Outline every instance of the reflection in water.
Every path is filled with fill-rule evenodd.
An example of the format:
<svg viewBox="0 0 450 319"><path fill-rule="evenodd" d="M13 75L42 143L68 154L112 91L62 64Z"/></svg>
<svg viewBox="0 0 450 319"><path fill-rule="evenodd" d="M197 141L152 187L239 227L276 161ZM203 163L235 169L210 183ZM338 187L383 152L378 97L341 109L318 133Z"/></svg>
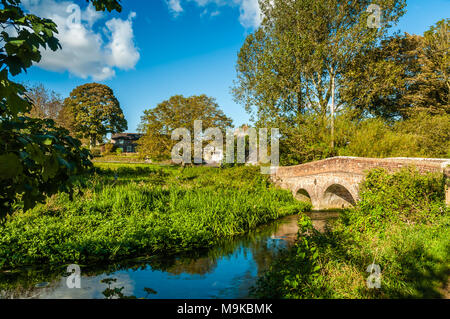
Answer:
<svg viewBox="0 0 450 319"><path fill-rule="evenodd" d="M298 216L290 216L258 228L242 236L224 240L211 249L173 255L159 255L148 257L141 257L110 265L98 266L94 268L81 265L82 276L81 281L81 289L69 289L66 284L66 265L51 269L25 269L15 272L0 272L0 298L48 298L52 299L75 298L89 299L134 297L139 298L196 299L219 298L248 298L249 288L254 284L257 276L266 270L281 249L289 245L295 240L298 229L297 224ZM319 212L309 213L317 230L324 231L328 220L337 217L339 213Z"/></svg>

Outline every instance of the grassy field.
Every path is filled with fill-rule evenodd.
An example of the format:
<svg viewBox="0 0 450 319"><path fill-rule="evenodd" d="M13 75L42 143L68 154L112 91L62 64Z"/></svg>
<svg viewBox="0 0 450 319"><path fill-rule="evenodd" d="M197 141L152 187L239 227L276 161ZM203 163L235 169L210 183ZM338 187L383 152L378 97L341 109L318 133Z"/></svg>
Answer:
<svg viewBox="0 0 450 319"><path fill-rule="evenodd" d="M115 164L97 163L95 171L80 182L72 199L66 194L61 193L48 199L46 203L26 212L18 211L0 225L0 269L7 269L27 265L73 263L85 264L111 261L139 255L147 255L210 247L222 238L241 234L259 225L281 217L310 209L308 204L297 202L288 191L277 189L269 183L267 176L261 175L257 167L238 167L223 169L196 167L182 169L177 167L140 164Z"/></svg>
<svg viewBox="0 0 450 319"><path fill-rule="evenodd" d="M370 173L363 186L361 200L356 208L345 211L326 233L320 234L313 229L307 218L301 219L299 225L301 230L297 243L292 249L284 251L272 265L270 270L260 278L253 292L256 297L271 298L449 298L448 278L450 273L450 209L445 207L444 196L444 181L442 175L433 175L423 176L414 171L405 170L391 175L379 169ZM370 289L366 283L370 273L366 271L372 263L380 266L380 289Z"/></svg>

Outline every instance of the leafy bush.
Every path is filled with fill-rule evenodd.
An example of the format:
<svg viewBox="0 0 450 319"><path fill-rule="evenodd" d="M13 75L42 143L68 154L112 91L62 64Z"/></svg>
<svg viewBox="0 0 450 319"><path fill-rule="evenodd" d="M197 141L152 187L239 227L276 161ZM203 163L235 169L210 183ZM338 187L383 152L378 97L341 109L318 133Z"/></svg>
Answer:
<svg viewBox="0 0 450 319"><path fill-rule="evenodd" d="M97 148L93 148L91 151L91 154L95 157L100 157L101 155L101 149Z"/></svg>
<svg viewBox="0 0 450 319"><path fill-rule="evenodd" d="M375 118L362 121L356 127L348 139L348 144L340 146L339 154L342 155L364 157L369 157L382 158L403 156L406 157L413 157L422 155L417 140L416 135L403 131L395 131L381 119Z"/></svg>
<svg viewBox="0 0 450 319"><path fill-rule="evenodd" d="M399 122L396 125L394 129L396 134L406 134L413 135L417 148L421 150L421 155L425 157L444 158L450 158L450 114L435 115L431 115L424 112L419 112L405 121Z"/></svg>
<svg viewBox="0 0 450 319"><path fill-rule="evenodd" d="M110 143L106 143L104 146L104 153L103 151L102 156L107 156L113 154L115 146L114 144Z"/></svg>
<svg viewBox="0 0 450 319"><path fill-rule="evenodd" d="M92 165L89 152L81 148L81 142L69 136L69 132L64 129L55 127L54 122L50 120L30 119L23 116L15 120L0 121L0 218L4 217L8 212L12 212L16 204L21 205L25 211L37 203L45 200L46 196L50 196L61 190L72 194L72 188L77 177Z"/></svg>
<svg viewBox="0 0 450 319"><path fill-rule="evenodd" d="M299 230L297 237L297 241L293 247L287 250L281 252L276 261L265 274L260 277L256 286L252 291L252 295L259 298L271 299L278 298L298 299L315 298L319 298L324 296L326 288L324 278L321 274L321 269L317 247L312 237L316 232L309 217L302 215L298 222Z"/></svg>
<svg viewBox="0 0 450 319"><path fill-rule="evenodd" d="M442 174L432 174L422 175L415 169L411 167L402 170L394 174L390 174L382 169L375 169L368 174L362 186L360 200L357 208L349 213L349 222L356 231L380 231L389 223L401 221L407 223L422 223L432 221L435 216L443 213L442 204L445 198L444 188L445 182Z"/></svg>

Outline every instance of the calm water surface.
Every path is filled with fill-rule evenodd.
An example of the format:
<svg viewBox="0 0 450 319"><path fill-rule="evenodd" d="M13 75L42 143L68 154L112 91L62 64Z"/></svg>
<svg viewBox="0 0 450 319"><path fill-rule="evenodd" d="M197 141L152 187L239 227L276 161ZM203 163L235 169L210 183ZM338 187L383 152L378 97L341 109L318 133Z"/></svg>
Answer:
<svg viewBox="0 0 450 319"><path fill-rule="evenodd" d="M123 288L122 293L126 296L134 296L138 298L156 298L173 299L248 298L249 288L254 285L258 275L266 270L280 249L288 246L294 241L298 229L297 224L298 216L288 216L237 238L229 239L209 250L191 252L187 255L157 256L132 259L117 264L91 268L81 265L81 289L69 289L66 284L67 276L65 267L52 270L25 269L15 272L0 273L0 298L49 298L53 299L72 298L92 299L105 297L103 293L108 286L102 280L108 278L116 279L110 288ZM338 217L338 213L321 212L309 213L317 230L324 231L328 220Z"/></svg>

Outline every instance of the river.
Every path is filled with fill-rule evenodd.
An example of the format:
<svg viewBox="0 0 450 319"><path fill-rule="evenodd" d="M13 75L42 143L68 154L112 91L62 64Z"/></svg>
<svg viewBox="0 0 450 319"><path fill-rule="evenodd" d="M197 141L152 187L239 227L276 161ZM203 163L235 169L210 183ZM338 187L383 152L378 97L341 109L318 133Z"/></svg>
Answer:
<svg viewBox="0 0 450 319"><path fill-rule="evenodd" d="M258 274L264 272L276 256L279 250L288 246L295 240L298 229L297 225L298 215L283 218L258 228L242 236L225 240L214 248L183 254L165 256L161 255L137 258L102 267L88 267L81 265L81 288L68 289L66 281L67 277L66 269L60 268L50 270L31 268L27 268L12 272L0 272L0 298L11 298L64 299L64 298L87 299L104 298L108 284L101 281L110 278L116 280L110 284L110 288L122 288L121 293L125 296L134 296L139 298L186 299L207 299L214 298L229 299L249 297L249 288L255 284ZM316 229L324 232L328 220L338 217L338 213L328 212L311 212L310 216Z"/></svg>

